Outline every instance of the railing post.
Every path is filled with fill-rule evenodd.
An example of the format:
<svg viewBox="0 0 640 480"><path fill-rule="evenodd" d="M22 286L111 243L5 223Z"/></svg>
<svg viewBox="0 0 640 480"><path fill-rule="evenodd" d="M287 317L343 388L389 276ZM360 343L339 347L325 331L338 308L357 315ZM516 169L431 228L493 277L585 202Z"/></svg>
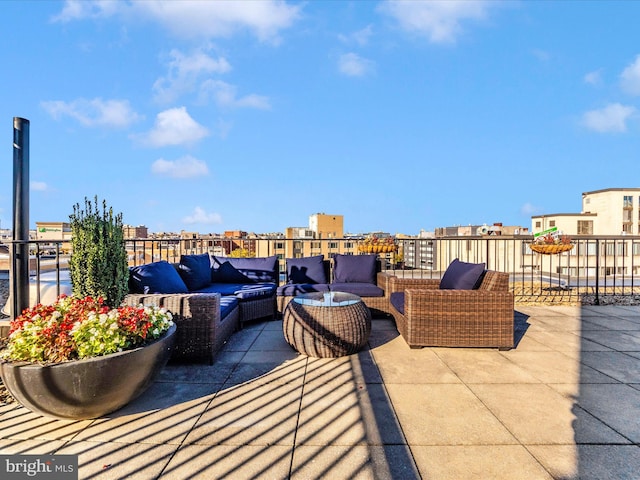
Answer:
<svg viewBox="0 0 640 480"><path fill-rule="evenodd" d="M15 318L21 314L24 309L29 307L29 131L30 121L22 118L14 117L13 136L13 228L10 261L11 274L10 279L10 288L12 299L10 317Z"/></svg>
<svg viewBox="0 0 640 480"><path fill-rule="evenodd" d="M595 289L595 304L599 306L599 266L600 252L599 243L599 239L596 239L596 262Z"/></svg>

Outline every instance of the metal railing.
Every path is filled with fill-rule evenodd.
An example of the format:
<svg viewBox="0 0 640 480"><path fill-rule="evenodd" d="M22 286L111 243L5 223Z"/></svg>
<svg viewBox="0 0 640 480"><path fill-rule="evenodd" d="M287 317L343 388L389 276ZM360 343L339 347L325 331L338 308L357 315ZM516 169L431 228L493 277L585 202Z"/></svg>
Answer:
<svg viewBox="0 0 640 480"><path fill-rule="evenodd" d="M383 270L398 276L417 278L440 278L453 259L475 263L485 263L486 268L509 273L511 286L517 303L547 304L560 303L586 303L595 304L610 303L623 297L628 301L640 300L640 236L577 236L573 238L571 251L553 255L544 255L531 250L532 236L479 236L396 239L396 252L374 252L380 257ZM195 238L127 239L125 245L131 266L163 260L173 263L179 262L181 255L207 253L218 256L241 255L261 257L275 255L279 257L281 282L286 278L286 258L319 255L329 258L336 254L363 254L364 238L359 237L336 239L291 239L264 237L246 238L206 237ZM69 241L33 240L29 242L31 283L36 285L36 302L40 301L40 282L43 272L51 271L60 285L60 272L66 269L69 256ZM0 272L5 268L0 258Z"/></svg>

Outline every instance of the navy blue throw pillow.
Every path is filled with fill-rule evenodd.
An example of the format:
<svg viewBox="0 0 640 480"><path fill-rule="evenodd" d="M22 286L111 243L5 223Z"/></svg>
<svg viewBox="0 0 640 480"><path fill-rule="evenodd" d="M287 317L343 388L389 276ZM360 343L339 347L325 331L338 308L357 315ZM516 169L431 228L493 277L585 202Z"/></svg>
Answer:
<svg viewBox="0 0 640 480"><path fill-rule="evenodd" d="M223 263L215 272L215 283L224 283L237 284L254 283L251 279L235 268L229 261Z"/></svg>
<svg viewBox="0 0 640 480"><path fill-rule="evenodd" d="M445 272L440 282L439 289L469 290L478 288L484 275L485 267L484 263L477 264L462 262L456 258L451 263Z"/></svg>
<svg viewBox="0 0 640 480"><path fill-rule="evenodd" d="M344 255L338 254L333 257L334 265L334 282L339 283L348 283L352 282L376 284L376 267L377 255Z"/></svg>
<svg viewBox="0 0 640 480"><path fill-rule="evenodd" d="M134 293L155 294L188 293L187 287L175 268L166 261L159 261L130 268L130 283L133 287Z"/></svg>
<svg viewBox="0 0 640 480"><path fill-rule="evenodd" d="M287 271L287 276L290 284L324 284L328 283L327 281L323 259L323 255L318 255L316 256L297 258L290 258L286 259Z"/></svg>
<svg viewBox="0 0 640 480"><path fill-rule="evenodd" d="M213 274L213 282L221 282L217 277L217 271L222 264L227 262L235 269L244 275L251 282L278 282L278 259L276 255L269 257L220 257L212 256Z"/></svg>
<svg viewBox="0 0 640 480"><path fill-rule="evenodd" d="M206 254L192 255L182 255L178 267L178 271L189 291L195 291L207 287L211 282L211 263L209 254L205 253Z"/></svg>

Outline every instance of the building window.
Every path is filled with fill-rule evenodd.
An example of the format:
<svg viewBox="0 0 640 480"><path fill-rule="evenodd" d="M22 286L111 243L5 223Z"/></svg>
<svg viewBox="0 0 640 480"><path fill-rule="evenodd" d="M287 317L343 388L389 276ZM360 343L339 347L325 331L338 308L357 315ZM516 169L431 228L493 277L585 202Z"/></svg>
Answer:
<svg viewBox="0 0 640 480"><path fill-rule="evenodd" d="M632 196L624 196L623 199L623 208L632 208L633 204L632 200Z"/></svg>
<svg viewBox="0 0 640 480"><path fill-rule="evenodd" d="M556 225L556 224L555 220L550 220L549 225L551 227L555 227Z"/></svg>
<svg viewBox="0 0 640 480"><path fill-rule="evenodd" d="M540 221L536 221L535 225L537 229L541 228L541 223Z"/></svg>
<svg viewBox="0 0 640 480"><path fill-rule="evenodd" d="M593 221L591 220L578 220L577 225L577 234L580 235L592 235L593 233Z"/></svg>

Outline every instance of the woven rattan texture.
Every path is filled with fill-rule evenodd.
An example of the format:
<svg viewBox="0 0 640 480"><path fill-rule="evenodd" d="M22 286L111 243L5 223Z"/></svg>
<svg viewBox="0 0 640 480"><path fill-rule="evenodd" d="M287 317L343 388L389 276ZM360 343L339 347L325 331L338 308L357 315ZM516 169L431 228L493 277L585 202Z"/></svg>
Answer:
<svg viewBox="0 0 640 480"><path fill-rule="evenodd" d="M438 290L439 280L402 279L396 278L392 280L392 290L405 292L404 315L392 308L397 328L409 346L484 347L510 348L514 347L514 298L512 293L508 291L508 274L500 272L487 271L479 290Z"/></svg>
<svg viewBox="0 0 640 480"><path fill-rule="evenodd" d="M308 356L317 357L337 357L356 353L366 345L371 329L371 313L363 301L352 305L324 307L304 305L294 302L290 302L285 309L283 317L283 330L286 341L299 352Z"/></svg>
<svg viewBox="0 0 640 480"><path fill-rule="evenodd" d="M220 316L220 295L216 293L202 294L130 294L125 297L124 303L131 306L144 305L153 305L164 308L172 313L174 322L177 326L176 341L172 355L172 360L190 359L205 360L212 364L215 356L231 335L238 328L240 311L237 307L221 321Z"/></svg>
<svg viewBox="0 0 640 480"><path fill-rule="evenodd" d="M274 318L276 311L276 301L275 296L270 296L267 298L252 299L244 301L240 301L240 320L242 324L249 321L267 317Z"/></svg>

